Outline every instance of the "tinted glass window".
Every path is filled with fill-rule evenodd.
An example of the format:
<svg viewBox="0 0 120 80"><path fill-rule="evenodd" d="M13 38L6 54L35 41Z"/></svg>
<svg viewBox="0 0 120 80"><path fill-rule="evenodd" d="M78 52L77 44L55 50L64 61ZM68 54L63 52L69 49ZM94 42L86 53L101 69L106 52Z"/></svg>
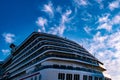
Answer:
<svg viewBox="0 0 120 80"><path fill-rule="evenodd" d="M74 74L74 80L80 80L80 75L78 74Z"/></svg>
<svg viewBox="0 0 120 80"><path fill-rule="evenodd" d="M63 73L59 73L58 76L58 80L65 80L65 74Z"/></svg>
<svg viewBox="0 0 120 80"><path fill-rule="evenodd" d="M72 74L66 74L66 80L72 80Z"/></svg>
<svg viewBox="0 0 120 80"><path fill-rule="evenodd" d="M83 80L87 80L87 75L83 75Z"/></svg>

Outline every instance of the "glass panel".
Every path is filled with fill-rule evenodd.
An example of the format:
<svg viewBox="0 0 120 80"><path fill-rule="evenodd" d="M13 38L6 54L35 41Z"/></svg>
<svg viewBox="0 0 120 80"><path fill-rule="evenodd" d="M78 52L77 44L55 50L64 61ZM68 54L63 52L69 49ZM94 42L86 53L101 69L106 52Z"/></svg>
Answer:
<svg viewBox="0 0 120 80"><path fill-rule="evenodd" d="M67 74L66 76L66 80L72 80L72 74Z"/></svg>
<svg viewBox="0 0 120 80"><path fill-rule="evenodd" d="M83 80L87 80L87 75L83 75Z"/></svg>
<svg viewBox="0 0 120 80"><path fill-rule="evenodd" d="M102 77L100 77L99 80L102 80Z"/></svg>
<svg viewBox="0 0 120 80"><path fill-rule="evenodd" d="M98 80L98 77L95 77L95 80Z"/></svg>
<svg viewBox="0 0 120 80"><path fill-rule="evenodd" d="M37 80L37 76L35 76L34 80Z"/></svg>
<svg viewBox="0 0 120 80"><path fill-rule="evenodd" d="M92 76L89 76L89 80L92 80Z"/></svg>
<svg viewBox="0 0 120 80"><path fill-rule="evenodd" d="M80 80L80 75L79 74L75 74L74 76L74 80Z"/></svg>
<svg viewBox="0 0 120 80"><path fill-rule="evenodd" d="M65 74L63 73L59 73L58 76L58 80L64 80L65 78Z"/></svg>

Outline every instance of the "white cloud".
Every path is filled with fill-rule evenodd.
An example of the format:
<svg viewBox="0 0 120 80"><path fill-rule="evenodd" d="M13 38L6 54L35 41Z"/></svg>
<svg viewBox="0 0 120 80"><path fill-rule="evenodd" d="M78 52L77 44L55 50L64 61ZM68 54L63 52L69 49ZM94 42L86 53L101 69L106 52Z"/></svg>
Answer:
<svg viewBox="0 0 120 80"><path fill-rule="evenodd" d="M54 10L53 5L50 1L49 3L44 5L43 10L45 12L48 14L49 14L50 17L53 17L54 15Z"/></svg>
<svg viewBox="0 0 120 80"><path fill-rule="evenodd" d="M59 27L53 26L55 27L51 27L48 33L56 35L57 34L59 29L56 29Z"/></svg>
<svg viewBox="0 0 120 80"><path fill-rule="evenodd" d="M61 36L62 36L65 30L66 29L67 29L66 23L68 23L71 19L70 14L71 16L72 11L70 10L66 10L66 12L61 14L61 18L59 24L60 25L56 25L53 27L51 27L49 33L53 34L57 34Z"/></svg>
<svg viewBox="0 0 120 80"><path fill-rule="evenodd" d="M99 16L98 22L100 23L104 23L109 21L110 20L109 17L110 14L105 14L104 16L100 17Z"/></svg>
<svg viewBox="0 0 120 80"><path fill-rule="evenodd" d="M63 15L62 13L61 24L63 24L69 21L70 20L69 15L73 12L70 10L66 10L66 11Z"/></svg>
<svg viewBox="0 0 120 80"><path fill-rule="evenodd" d="M111 31L113 26L119 24L120 24L120 13L119 13L115 15L111 18L112 19L108 18L112 16L109 14L105 14L101 17L98 18L98 23L97 21L98 25L97 29L99 30L100 29L104 29L108 31Z"/></svg>
<svg viewBox="0 0 120 80"><path fill-rule="evenodd" d="M90 33L92 29L90 27L86 26L85 25L84 29L86 32L86 33L90 34Z"/></svg>
<svg viewBox="0 0 120 80"><path fill-rule="evenodd" d="M102 23L104 24L99 25L97 29L106 29L107 31L111 31L112 29L112 25L107 23Z"/></svg>
<svg viewBox="0 0 120 80"><path fill-rule="evenodd" d="M39 28L41 28L44 33L45 31L45 25L47 25L47 19L45 19L41 17L40 16L36 22L37 25L41 27Z"/></svg>
<svg viewBox="0 0 120 80"><path fill-rule="evenodd" d="M86 11L82 12L81 16L83 17L81 19L84 21L90 21L92 19L92 15Z"/></svg>
<svg viewBox="0 0 120 80"><path fill-rule="evenodd" d="M8 43L12 43L16 40L14 40L15 36L14 34L8 33L4 33L3 36L5 38L5 42Z"/></svg>
<svg viewBox="0 0 120 80"><path fill-rule="evenodd" d="M87 0L78 0L82 3L78 3L81 5L87 5L87 3L88 5Z"/></svg>
<svg viewBox="0 0 120 80"><path fill-rule="evenodd" d="M41 32L40 28L39 30L38 28L38 32Z"/></svg>
<svg viewBox="0 0 120 80"><path fill-rule="evenodd" d="M118 14L114 16L112 20L111 19L112 24L120 24L120 14Z"/></svg>
<svg viewBox="0 0 120 80"><path fill-rule="evenodd" d="M64 32L66 28L64 25L62 25L58 27L58 31L59 35L63 35Z"/></svg>
<svg viewBox="0 0 120 80"><path fill-rule="evenodd" d="M101 36L101 33L99 32L97 32L95 36L93 38L94 41L98 41L101 42L106 41L104 40L108 37L106 36Z"/></svg>
<svg viewBox="0 0 120 80"><path fill-rule="evenodd" d="M120 0L115 0L117 1L114 1L110 3L109 4L109 8L111 11L115 9L115 8L119 8L120 6Z"/></svg>
<svg viewBox="0 0 120 80"><path fill-rule="evenodd" d="M97 30L102 29L104 29L110 32L112 30L112 26L113 26L110 19L109 18L110 14L104 14L103 16L98 18L98 24L99 24L97 28Z"/></svg>
<svg viewBox="0 0 120 80"><path fill-rule="evenodd" d="M120 43L120 35L119 37L120 33L118 30L117 32L116 32L109 36L110 39L108 40L109 44L108 46L112 46L111 47L116 49L119 50L120 48L120 46L118 46Z"/></svg>
<svg viewBox="0 0 120 80"><path fill-rule="evenodd" d="M52 34L57 34L61 36L62 36L66 28L64 25L59 26L51 27L50 31L48 32Z"/></svg>
<svg viewBox="0 0 120 80"><path fill-rule="evenodd" d="M66 12L65 13L61 15L61 21L58 28L58 33L61 35L63 35L64 32L67 27L66 28L66 23L70 21L72 19L68 16L70 16L72 12L72 10L66 10Z"/></svg>
<svg viewBox="0 0 120 80"><path fill-rule="evenodd" d="M99 8L102 9L104 8L103 2L102 1L104 0L94 0L99 4Z"/></svg>
<svg viewBox="0 0 120 80"><path fill-rule="evenodd" d="M59 24L54 24L54 26L50 27L49 31L47 31L49 33L53 34L57 34L61 36L62 36L66 28L66 23L70 21L71 18L69 16L71 15L72 11L73 10L68 9L67 8L65 12L62 12L62 8L59 6L56 7L58 8L54 8L53 4L50 2L47 4L45 4L42 11L43 11L49 14L49 16L52 16L53 17L55 12L56 12L60 13L61 17L62 18L58 18L58 20ZM45 25L46 26L48 24L48 20L41 17L40 16L36 22L38 26L40 26L41 29L37 30L41 32L42 31L46 32ZM53 21L52 17L49 22L52 22Z"/></svg>
<svg viewBox="0 0 120 80"><path fill-rule="evenodd" d="M48 17L47 17L43 15L45 18L41 17L38 17L38 20L36 22L37 25L41 27L37 30L40 32L45 32L53 34L56 34L62 36L66 29L68 30L68 26L71 24L71 26L73 26L75 22L73 23L70 23L71 19L72 21L76 15L76 10L75 8L75 11L73 11L75 14L72 14L72 12L71 8L66 6L65 5L63 10L63 7L60 5L55 5L58 7L55 7L53 3L51 2L53 1L49 1L48 4L44 4L41 11L42 11L48 14L50 16ZM86 1L82 0L81 0L82 4L85 4ZM70 24L68 24L69 22ZM46 28L47 26L47 30Z"/></svg>
<svg viewBox="0 0 120 80"><path fill-rule="evenodd" d="M82 6L86 6L90 3L86 0L74 0L74 5L75 5L79 8Z"/></svg>
<svg viewBox="0 0 120 80"><path fill-rule="evenodd" d="M84 43L87 49L93 54L95 54L95 55L99 60L103 62L107 70L107 71L106 73L111 75L112 79L113 80L119 80L120 78L119 73L120 75L120 45L119 47L120 43L120 38L119 34L120 36L120 31L119 31L112 33L108 35L109 34L103 35L102 36L101 32L97 32L95 36L91 39L83 40L87 42L85 43Z"/></svg>
<svg viewBox="0 0 120 80"><path fill-rule="evenodd" d="M61 14L62 12L62 8L59 6L57 6L56 11L57 12Z"/></svg>
<svg viewBox="0 0 120 80"><path fill-rule="evenodd" d="M75 0L75 2L79 5L83 5L84 6L88 4L87 0Z"/></svg>
<svg viewBox="0 0 120 80"><path fill-rule="evenodd" d="M10 50L8 49L3 49L1 50L4 55L8 54L9 52L10 54Z"/></svg>

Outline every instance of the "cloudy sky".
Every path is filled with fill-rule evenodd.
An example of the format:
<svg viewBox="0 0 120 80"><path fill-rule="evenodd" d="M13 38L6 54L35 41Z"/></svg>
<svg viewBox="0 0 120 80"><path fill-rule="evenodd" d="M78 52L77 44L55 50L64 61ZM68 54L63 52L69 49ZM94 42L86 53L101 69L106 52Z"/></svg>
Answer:
<svg viewBox="0 0 120 80"><path fill-rule="evenodd" d="M112 77L112 80L120 80L120 0L0 0L0 52L0 60L4 60L10 53L10 49L9 47L10 43L14 43L18 46L28 35L34 31L44 32L68 38L69 39L79 43L81 45L82 45L93 54L101 61L103 62L108 71L105 73Z"/></svg>

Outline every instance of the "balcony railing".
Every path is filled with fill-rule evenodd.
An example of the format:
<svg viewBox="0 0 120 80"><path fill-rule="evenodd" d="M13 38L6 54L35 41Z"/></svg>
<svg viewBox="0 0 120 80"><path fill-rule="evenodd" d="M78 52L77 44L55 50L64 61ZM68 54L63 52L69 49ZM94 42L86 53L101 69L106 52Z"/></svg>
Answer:
<svg viewBox="0 0 120 80"><path fill-rule="evenodd" d="M39 54L47 50L49 50L49 49L45 48L47 49L43 49L39 51L40 52L35 55L33 55L29 58L27 58L29 59L22 62L22 63L16 66L14 66L17 68L12 69L10 72L14 71L16 69L20 68L22 65L23 67L25 63L26 64L30 62L31 60L32 62L31 58L32 59ZM57 55L51 55L55 57L60 57L72 59L75 59L83 61L90 63L93 63L92 61L88 60L84 59L86 58L79 57L69 56ZM53 49L50 49L50 51L51 50ZM56 52L58 52L57 50ZM18 66L20 67L16 67ZM94 63L94 64L95 64L96 63Z"/></svg>
<svg viewBox="0 0 120 80"><path fill-rule="evenodd" d="M62 59L62 58L65 58L66 59L67 58L67 59L73 59L74 62L74 59L80 60L80 58L74 58L74 57L64 57L65 56L55 55L56 54L44 55L43 57L40 58L35 58L36 60L34 60L34 62L31 63L30 62L28 62L22 65L22 66L19 66L19 68L16 68L11 71L14 71L12 72L13 74L22 70L25 69L26 67L28 67L37 63L47 58L49 58L49 57L55 57L57 59L57 57L58 57ZM85 63L86 64L83 60L83 63ZM86 63L90 65L89 63ZM49 51L48 51L49 52ZM58 51L57 52L58 52ZM46 52L45 52L46 53ZM32 61L32 60L31 61ZM92 64L91 64L92 65ZM97 65L96 66L97 66Z"/></svg>
<svg viewBox="0 0 120 80"><path fill-rule="evenodd" d="M36 70L32 71L34 72L44 69L52 68L53 69L58 69L71 70L84 71L94 73L102 74L103 73L95 70L94 70L86 68L80 67L75 67L71 66L61 65L53 64L55 65L48 65L40 66L34 69Z"/></svg>
<svg viewBox="0 0 120 80"><path fill-rule="evenodd" d="M19 59L20 61L22 57L26 54L27 55L26 53L23 52L28 51L26 50L29 46L30 45L26 46L26 48L24 49L15 57L16 59L13 61L11 65L13 66L13 64L17 61L18 64ZM37 42L35 41L42 38L48 38L46 37L39 37L34 40L34 41L29 44L32 45L33 45L34 42L34 46ZM73 50L71 49L74 48L73 49L77 47L64 43L68 49L70 47L73 47L71 48L69 49ZM88 53L84 52L86 50L82 51L81 48L77 48L80 49L81 52L77 51L79 53L83 53L87 54ZM21 53L24 53L25 54L22 54L21 55L18 59L17 57L20 55L20 54ZM53 39L50 41L52 41L56 40L54 41L58 42L57 40ZM44 41L49 42L50 42L49 39ZM41 42L40 40L39 44ZM61 46L63 44L62 42ZM90 56L89 54L88 57ZM54 43L56 42L52 42ZM76 51L75 49L74 51ZM65 40L65 42L66 42L66 41ZM61 42L59 42L59 43L60 43ZM33 48L33 47L32 46L32 48ZM10 66L9 65L9 67L10 67ZM8 70L8 69L7 68L7 70ZM67 47L67 46L68 46L68 47Z"/></svg>
<svg viewBox="0 0 120 80"><path fill-rule="evenodd" d="M67 52L76 52L70 49L67 49L66 47L54 46L54 45L44 45L42 46L42 44L38 46L41 46L40 48L41 49L39 53L42 53L42 51L45 51L41 48L45 46L49 47L49 49L53 50L52 49L61 50L61 51L67 51ZM38 51L36 50L36 48L38 49L39 47L37 47L32 50L32 52L30 52L31 54L23 58L16 63L15 65L12 65L16 67L15 65L19 64L20 62L24 62L26 58L27 58L33 54L32 52ZM8 69L14 68L12 66L9 68ZM89 60L85 60L90 62ZM51 46L50 48L49 46ZM23 64L23 63L20 63ZM46 49L47 50L47 48ZM81 59L82 60L82 59ZM24 60L24 61L23 60Z"/></svg>

